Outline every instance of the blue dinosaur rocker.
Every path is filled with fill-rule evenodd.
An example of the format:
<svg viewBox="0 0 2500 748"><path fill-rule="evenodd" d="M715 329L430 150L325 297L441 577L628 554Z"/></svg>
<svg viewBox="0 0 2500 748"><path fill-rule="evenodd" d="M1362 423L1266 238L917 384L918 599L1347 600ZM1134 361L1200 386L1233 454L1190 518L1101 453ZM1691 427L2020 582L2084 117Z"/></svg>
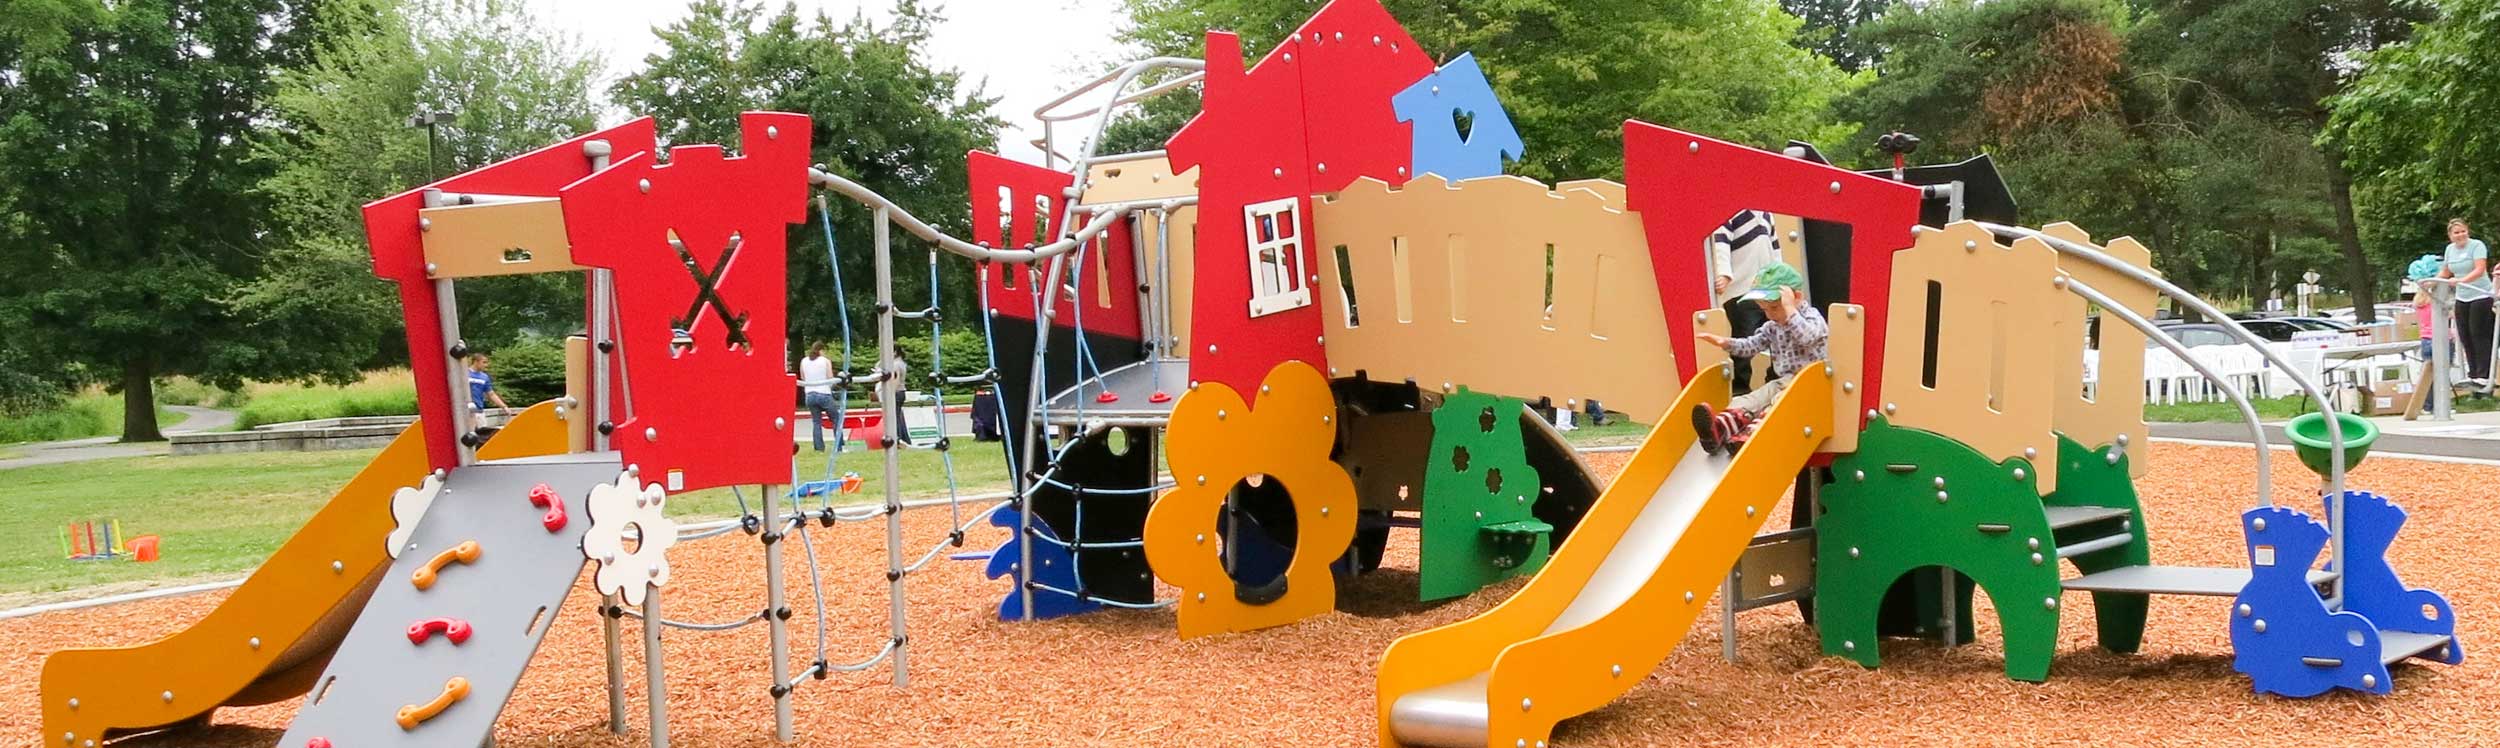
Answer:
<svg viewBox="0 0 2500 748"><path fill-rule="evenodd" d="M2455 665L2464 655L2454 635L2453 609L2436 592L2403 586L2384 555L2407 516L2400 507L2373 492L2349 491L2325 497L2329 516L2334 516L2335 502L2343 502L2346 541L2343 556L2331 560L2328 570L2343 573L2344 600L2334 609L2309 581L2309 570L2330 539L2329 528L2292 508L2276 506L2253 509L2242 515L2253 575L2234 602L2231 625L2235 670L2250 676L2256 691L2291 697L2317 696L2339 687L2381 695L2392 691L2389 666L2414 656Z"/></svg>

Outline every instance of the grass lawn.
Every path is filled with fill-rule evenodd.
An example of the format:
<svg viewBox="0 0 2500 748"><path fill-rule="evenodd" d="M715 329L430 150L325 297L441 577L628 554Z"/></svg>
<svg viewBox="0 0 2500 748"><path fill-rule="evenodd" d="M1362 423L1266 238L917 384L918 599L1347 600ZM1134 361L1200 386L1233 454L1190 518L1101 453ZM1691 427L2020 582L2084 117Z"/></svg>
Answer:
<svg viewBox="0 0 2500 748"><path fill-rule="evenodd" d="M123 431L123 399L121 395L104 393L100 388L90 388L57 407L20 416L0 417L0 444L80 439L97 436L119 436ZM159 430L170 428L186 419L188 415L167 409L160 404L157 408Z"/></svg>
<svg viewBox="0 0 2500 748"><path fill-rule="evenodd" d="M416 392L412 376L405 368L367 372L362 381L344 386L294 384L290 383L252 383L239 396L244 400L238 416L237 428L248 429L264 424L338 417L397 415L410 415L416 413Z"/></svg>
<svg viewBox="0 0 2500 748"><path fill-rule="evenodd" d="M0 505L13 516L0 532L0 608L97 593L96 587L169 585L239 575L257 566L375 455L375 450L129 458L0 470L11 489ZM69 521L118 518L126 535L160 535L163 559L150 565L123 561L69 561L59 535ZM964 495L1004 490L1008 474L997 445L963 440L953 456ZM905 498L945 496L946 484L939 453L909 449L901 453ZM691 493L672 501L672 513L690 521L736 516L738 504L726 488ZM858 471L868 483L859 494L836 497L847 504L881 501L882 456L854 451L842 457L842 472ZM811 451L801 452L802 480L821 477L826 460ZM758 498L751 488L745 492L751 504Z"/></svg>

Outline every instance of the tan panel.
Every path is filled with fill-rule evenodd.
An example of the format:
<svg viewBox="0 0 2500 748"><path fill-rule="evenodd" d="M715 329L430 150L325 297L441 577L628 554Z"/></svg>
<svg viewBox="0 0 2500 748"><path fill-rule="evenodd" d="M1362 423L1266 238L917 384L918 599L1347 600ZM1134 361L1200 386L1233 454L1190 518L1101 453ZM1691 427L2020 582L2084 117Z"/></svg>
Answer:
<svg viewBox="0 0 2500 748"><path fill-rule="evenodd" d="M1704 333L1727 337L1731 336L1731 323L1723 309L1710 309L1692 313L1692 321L1696 334L1695 357L1695 372L1727 365L1731 358L1725 349L1717 346L1699 342L1698 334ZM1768 372L1769 368L1760 368L1755 371Z"/></svg>
<svg viewBox="0 0 2500 748"><path fill-rule="evenodd" d="M1773 224L1778 242L1780 259L1798 269L1801 275L1807 273L1802 237L1802 219L1796 216L1773 214Z"/></svg>
<svg viewBox="0 0 2500 748"><path fill-rule="evenodd" d="M2083 445L2096 449L2123 441L2127 445L2145 445L2149 430L2143 419L2144 391L2137 383L2143 379L2146 338L2140 330L2104 313L2100 325L2098 380L2101 384L2093 398L2084 398L2081 381L2086 301L2067 293L2071 301L2061 301L2055 339L2059 346L2059 392L2054 428ZM2094 263L2060 255L2059 271L2094 288L2148 320L2154 314L2158 296L2154 289ZM2105 254L2139 268L2150 269L2150 251L2132 238L2121 237L2100 248ZM2089 234L2071 224L2062 222L2042 228L2044 234L2079 243L2092 244ZM2141 478L2150 469L2149 450L2131 450L2130 473Z"/></svg>
<svg viewBox="0 0 2500 748"><path fill-rule="evenodd" d="M1197 194L1198 171L1194 168L1174 175L1166 156L1149 156L1139 158L1092 164L1088 170L1087 186L1080 204L1095 204L1172 198Z"/></svg>
<svg viewBox="0 0 2500 748"><path fill-rule="evenodd" d="M1832 304L1825 312L1829 330L1826 363L1832 368L1834 420L1834 432L1815 450L1820 453L1851 453L1855 451L1863 424L1859 410L1862 401L1859 390L1864 381L1864 341L1866 321L1862 306L1851 304Z"/></svg>
<svg viewBox="0 0 2500 748"><path fill-rule="evenodd" d="M1552 190L1557 193L1567 193L1574 190L1584 190L1597 195L1613 206L1622 207L1628 205L1625 186L1612 180L1598 179L1583 179L1558 182Z"/></svg>
<svg viewBox="0 0 2500 748"><path fill-rule="evenodd" d="M1166 229L1166 222L1159 222L1153 212L1140 213L1137 239L1145 249L1147 280L1167 296L1171 324L1167 333L1175 339L1170 346L1160 350L1187 351L1191 305L1192 277L1190 273L1194 256L1194 233L1197 207L1185 206L1168 213L1170 232L1168 249L1172 266L1168 284L1164 282L1157 268L1155 244Z"/></svg>
<svg viewBox="0 0 2500 748"><path fill-rule="evenodd" d="M419 211L423 230L423 249L431 278L460 278L584 270L572 262L560 201L552 197L505 202L426 209Z"/></svg>
<svg viewBox="0 0 2500 748"><path fill-rule="evenodd" d="M1940 230L1921 231L1913 247L1895 254L1883 398L1893 424L1931 431L1959 440L1994 460L2029 457L2042 495L2055 490L2057 445L2051 429L2058 384L2050 369L2056 365L2055 342L2049 334L2055 301L2067 294L2054 285L2059 276L2055 253L2040 239L2023 239L2009 247L1996 244L1990 233L1969 222L1958 222ZM1931 387L1924 375L1930 282L1940 287L1935 378Z"/></svg>
<svg viewBox="0 0 2500 748"><path fill-rule="evenodd" d="M1452 183L1427 174L1396 190L1369 178L1315 202L1313 227L1319 263L1325 345L1332 376L1351 376L1357 369L1380 381L1414 380L1436 390L1466 384L1478 390L1573 407L1590 397L1644 422L1657 418L1677 394L1672 355L1645 238L1636 216L1608 203L1597 189L1575 189L1557 194L1536 181L1503 175ZM1339 277L1349 270L1360 324L1351 325ZM1462 247L1464 273L1450 273L1452 246ZM1391 247L1401 242L1406 246L1404 271L1396 267ZM1351 269L1337 267L1335 247L1345 245ZM1409 277L1408 297L1400 300L1394 278ZM1552 252L1550 312L1546 300L1548 246ZM1463 310L1464 322L1452 319L1454 299ZM1411 321L1400 322L1398 308L1411 308Z"/></svg>

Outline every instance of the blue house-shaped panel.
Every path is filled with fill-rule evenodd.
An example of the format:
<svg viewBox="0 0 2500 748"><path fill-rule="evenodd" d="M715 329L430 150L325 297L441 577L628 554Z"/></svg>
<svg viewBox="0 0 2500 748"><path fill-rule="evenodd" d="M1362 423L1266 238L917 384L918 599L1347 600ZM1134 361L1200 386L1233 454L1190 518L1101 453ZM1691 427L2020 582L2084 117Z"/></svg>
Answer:
<svg viewBox="0 0 2500 748"><path fill-rule="evenodd" d="M1412 166L1414 174L1435 173L1451 180L1500 175L1506 160L1518 160L1524 149L1523 142L1474 58L1464 53L1391 98L1398 120L1413 123ZM1461 120L1468 122L1464 132L1461 128Z"/></svg>

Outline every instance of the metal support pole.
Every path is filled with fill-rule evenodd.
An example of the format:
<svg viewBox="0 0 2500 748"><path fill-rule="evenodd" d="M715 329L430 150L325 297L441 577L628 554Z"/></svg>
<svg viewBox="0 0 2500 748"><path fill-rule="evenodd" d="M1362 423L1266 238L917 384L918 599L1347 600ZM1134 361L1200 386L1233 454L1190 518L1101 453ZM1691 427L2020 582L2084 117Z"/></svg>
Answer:
<svg viewBox="0 0 2500 748"><path fill-rule="evenodd" d="M2432 347L2430 391L2424 394L2432 398L2432 414L2434 420L2443 421L2453 420L2453 384L2450 379L2453 362L2453 328L2451 324L2454 294L2453 285L2445 282L2418 282L2418 292L2431 294Z"/></svg>
<svg viewBox="0 0 2500 748"><path fill-rule="evenodd" d="M1050 340L1050 324L1060 286L1057 282L1065 255L1054 255L1048 259L1044 280L1027 279L1029 283L1041 283L1041 306L1035 313L1035 343L1025 411L1027 415L1023 436L1025 465L1011 469L1019 476L1037 473L1044 450L1041 443L1043 405L1047 383L1047 351ZM1020 554L1017 569L1019 577L1030 583L1033 558L1031 546L1032 510L1030 498L1035 486L1023 485L1020 489L1018 533ZM1032 588L1028 584L1018 590L1024 621L1034 620Z"/></svg>
<svg viewBox="0 0 2500 748"><path fill-rule="evenodd" d="M769 672L773 689L776 737L779 742L788 743L794 740L794 717L791 693L782 687L790 683L789 666L788 622L781 612L786 611L786 597L779 542L768 539L763 550L768 602L764 617L769 634L770 660ZM762 516L778 527L779 512L776 502L778 491L768 483L760 490ZM787 540L795 536L781 535L779 540Z"/></svg>
<svg viewBox="0 0 2500 748"><path fill-rule="evenodd" d="M475 460L474 450L464 442L477 422L473 399L470 394L465 359L451 354L451 347L460 346L460 329L455 282L449 278L440 278L432 281L436 295L436 311L442 339L446 348L436 353L449 359L444 382L450 397L450 424L457 467L473 464ZM425 208L443 207L444 197L440 190L427 190L422 197Z"/></svg>
<svg viewBox="0 0 2500 748"><path fill-rule="evenodd" d="M623 665L620 654L621 648L620 615L614 613L619 602L615 595L602 595L600 611L604 647L606 652L606 669L610 714L608 727L611 734L621 735L626 733L625 718L627 707L623 685Z"/></svg>
<svg viewBox="0 0 2500 748"><path fill-rule="evenodd" d="M1720 596L1721 607L1720 624L1722 636L1722 655L1724 660L1730 663L1738 662L1737 604L1739 585L1737 571L1733 566L1723 580Z"/></svg>
<svg viewBox="0 0 2500 748"><path fill-rule="evenodd" d="M901 422L900 401L907 365L895 351L893 292L889 212L881 206L875 213L874 269L878 310L878 354L884 370L879 385L884 422L891 425L882 439L884 472L882 479L886 501L888 574L891 599L890 621L895 687L908 687L904 576L899 479L901 440L894 438Z"/></svg>
<svg viewBox="0 0 2500 748"><path fill-rule="evenodd" d="M1941 609L1939 623L1943 646L1948 648L1956 645L1959 624L1957 620L1958 597L1956 572L1951 567L1941 567L1939 571Z"/></svg>
<svg viewBox="0 0 2500 748"><path fill-rule="evenodd" d="M649 744L654 748L666 748L670 744L666 712L666 690L663 655L661 648L662 613L660 587L647 588L643 607L642 635L645 650L646 692L649 717Z"/></svg>

